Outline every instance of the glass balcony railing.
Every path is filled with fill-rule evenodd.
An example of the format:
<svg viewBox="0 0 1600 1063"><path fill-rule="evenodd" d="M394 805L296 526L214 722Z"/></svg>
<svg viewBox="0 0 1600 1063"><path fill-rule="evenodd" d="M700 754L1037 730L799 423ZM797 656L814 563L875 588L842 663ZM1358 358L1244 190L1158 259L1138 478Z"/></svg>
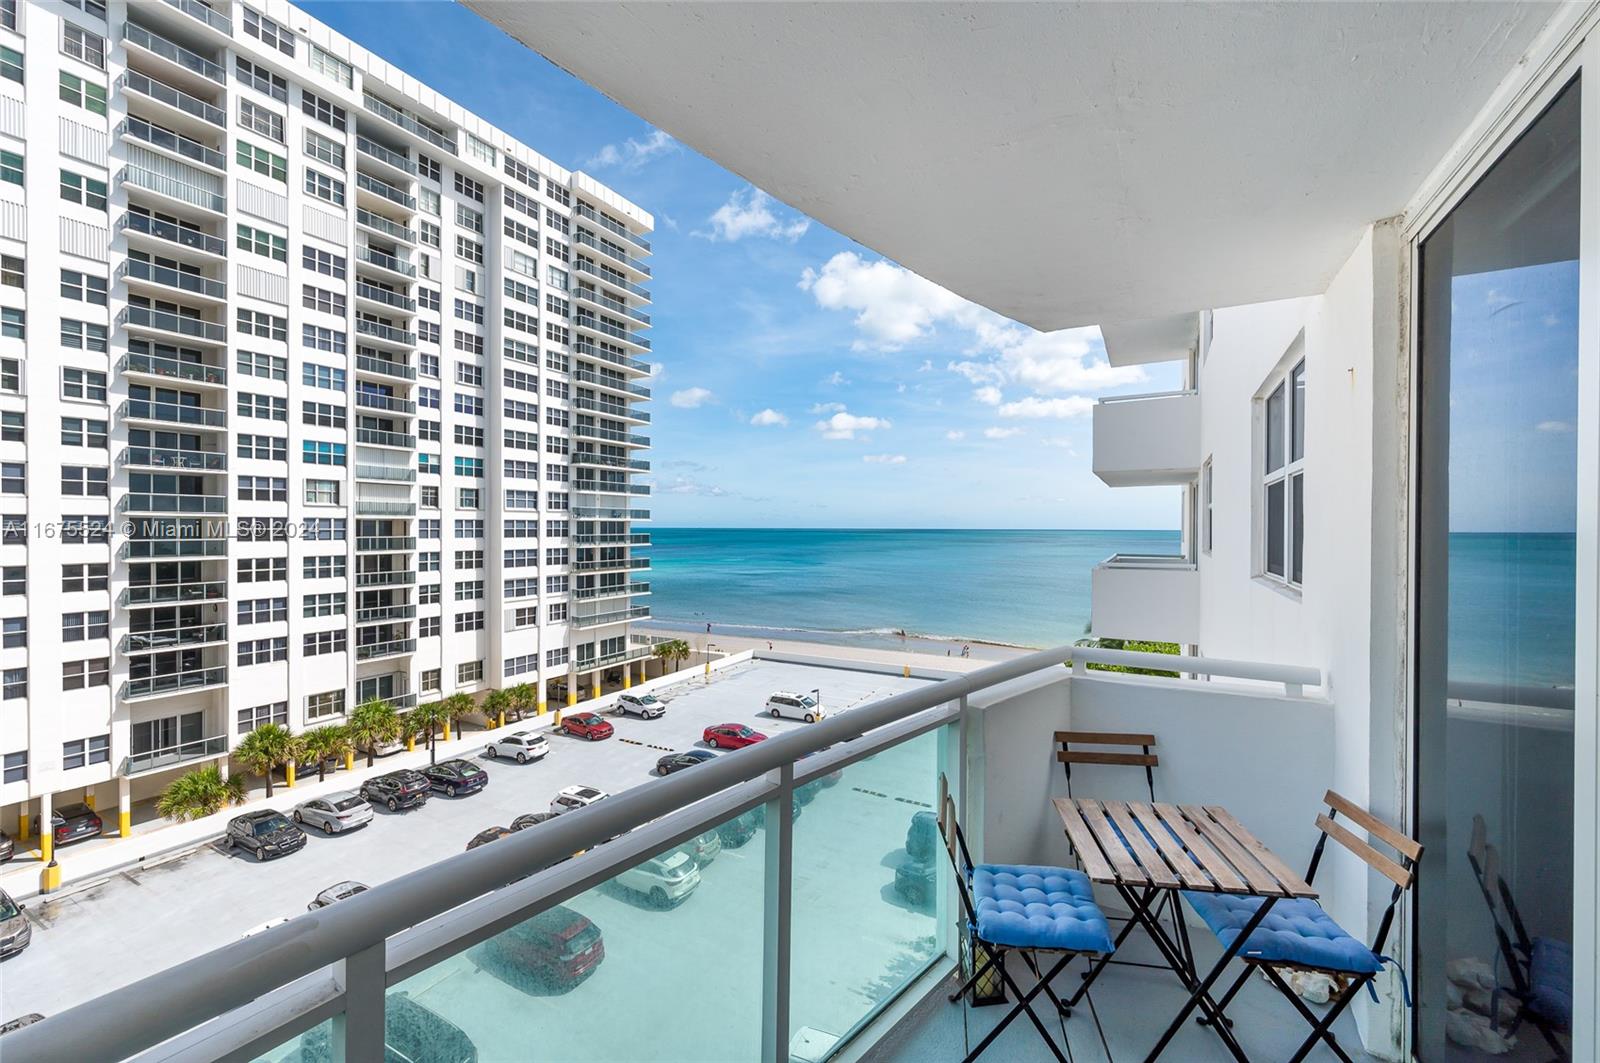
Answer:
<svg viewBox="0 0 1600 1063"><path fill-rule="evenodd" d="M232 36L232 20L225 14L198 0L164 0L167 4L226 35Z"/></svg>
<svg viewBox="0 0 1600 1063"><path fill-rule="evenodd" d="M117 133L158 147L214 169L223 170L227 168L226 156L202 143L193 139L156 126L143 119L131 116L118 124Z"/></svg>
<svg viewBox="0 0 1600 1063"><path fill-rule="evenodd" d="M651 364L621 353L608 350L599 346L588 340L578 339L573 345L574 352L581 356L601 359L640 372L648 374L652 372Z"/></svg>
<svg viewBox="0 0 1600 1063"><path fill-rule="evenodd" d="M187 182L131 164L121 170L118 177L119 183L145 189L159 195L219 214L226 213L226 201L224 197Z"/></svg>
<svg viewBox="0 0 1600 1063"><path fill-rule="evenodd" d="M627 405L604 402L579 396L572 400L572 407L619 418L631 419L647 423L651 422L651 415L647 412L633 409Z"/></svg>
<svg viewBox="0 0 1600 1063"><path fill-rule="evenodd" d="M226 581L213 581L196 583L169 583L129 586L122 591L118 599L120 605L132 608L148 606L224 600L228 597Z"/></svg>
<svg viewBox="0 0 1600 1063"><path fill-rule="evenodd" d="M171 767L185 763L222 756L228 752L228 735L219 735L149 751L133 753L124 760L120 774L124 776L134 776Z"/></svg>
<svg viewBox="0 0 1600 1063"><path fill-rule="evenodd" d="M372 571L364 572L358 571L356 575L357 587L401 586L414 585L416 581L416 573L409 571Z"/></svg>
<svg viewBox="0 0 1600 1063"><path fill-rule="evenodd" d="M651 301L652 296L649 290L630 281L619 272L599 267L579 257L573 264L576 271L597 277L604 282L647 301Z"/></svg>
<svg viewBox="0 0 1600 1063"><path fill-rule="evenodd" d="M573 297L593 303L613 312L621 314L646 325L651 323L648 315L629 306L625 303L593 288L579 287L571 290Z"/></svg>
<svg viewBox="0 0 1600 1063"><path fill-rule="evenodd" d="M388 165L413 175L418 173L417 163L409 157L407 153L389 148L366 137L357 135L357 151L381 161Z"/></svg>
<svg viewBox="0 0 1600 1063"><path fill-rule="evenodd" d="M597 253L618 261L646 277L651 277L651 269L647 264L630 256L625 250L609 241L603 241L581 228L574 228L572 235L573 242L588 247Z"/></svg>
<svg viewBox="0 0 1600 1063"><path fill-rule="evenodd" d="M358 444L382 446L406 449L415 449L417 440L414 435L374 429L357 427L356 436Z"/></svg>
<svg viewBox="0 0 1600 1063"><path fill-rule="evenodd" d="M227 85L226 72L222 66L133 22L128 22L124 24L123 40L221 85Z"/></svg>
<svg viewBox="0 0 1600 1063"><path fill-rule="evenodd" d="M651 537L649 533L614 532L614 533L577 534L570 537L575 545L625 545L646 546L650 545Z"/></svg>
<svg viewBox="0 0 1600 1063"><path fill-rule="evenodd" d="M408 346L416 346L416 333L379 322L356 318L356 330L359 334L390 342Z"/></svg>
<svg viewBox="0 0 1600 1063"><path fill-rule="evenodd" d="M227 495L205 495L170 493L130 493L123 496L118 503L117 511L122 513L143 514L219 514L227 512L229 499Z"/></svg>
<svg viewBox="0 0 1600 1063"><path fill-rule="evenodd" d="M634 233L621 223L602 214L582 202L576 202L573 208L577 215L595 223L615 235L631 243L648 254L652 247L646 239Z"/></svg>
<svg viewBox="0 0 1600 1063"><path fill-rule="evenodd" d="M357 297L383 303L408 312L416 312L416 300L408 296L358 280L356 287Z"/></svg>
<svg viewBox="0 0 1600 1063"><path fill-rule="evenodd" d="M227 626L222 624L201 624L148 630L132 631L125 634L119 643L119 650L125 654L132 655L162 652L180 648L227 642Z"/></svg>
<svg viewBox="0 0 1600 1063"><path fill-rule="evenodd" d="M139 373L214 385L225 386L227 382L227 371L218 366L138 352L128 352L118 363L119 370L125 373Z"/></svg>
<svg viewBox="0 0 1600 1063"><path fill-rule="evenodd" d="M357 207L356 218L358 224L374 230L394 239L413 244L417 242L416 233L406 226L361 207Z"/></svg>
<svg viewBox="0 0 1600 1063"><path fill-rule="evenodd" d="M651 494L651 487L646 484L635 484L606 480L573 479L572 486L574 490L587 492L604 493L646 495Z"/></svg>
<svg viewBox="0 0 1600 1063"><path fill-rule="evenodd" d="M578 327L591 329L625 342L634 344L648 351L651 347L650 340L635 335L631 330L625 329L596 317L579 311L574 317L574 322Z"/></svg>
<svg viewBox="0 0 1600 1063"><path fill-rule="evenodd" d="M416 369L409 365L369 355L357 354L356 371L415 381L417 375Z"/></svg>
<svg viewBox="0 0 1600 1063"><path fill-rule="evenodd" d="M572 452L569 463L574 465L597 466L626 469L634 471L650 471L650 461L642 459L632 459L584 451Z"/></svg>
<svg viewBox="0 0 1600 1063"><path fill-rule="evenodd" d="M144 214L129 212L123 215L119 221L119 228L125 231L147 235L210 254L225 257L228 253L228 245L221 239L202 232L163 221Z"/></svg>
<svg viewBox="0 0 1600 1063"><path fill-rule="evenodd" d="M650 614L649 607L640 606L585 616L575 616L571 618L571 624L580 629L585 629L648 618Z"/></svg>
<svg viewBox="0 0 1600 1063"><path fill-rule="evenodd" d="M225 452L186 450L182 449L131 445L122 450L118 458L118 465L190 472L226 472L228 465L228 456Z"/></svg>
<svg viewBox="0 0 1600 1063"><path fill-rule="evenodd" d="M118 325L149 328L211 343L226 344L227 334L225 325L174 313L137 306L128 306L119 313L116 320Z"/></svg>
<svg viewBox="0 0 1600 1063"><path fill-rule="evenodd" d="M119 417L126 419L150 420L220 429L227 428L227 415L225 411L177 403L132 399L123 402L118 410Z"/></svg>
<svg viewBox="0 0 1600 1063"><path fill-rule="evenodd" d="M589 438L644 447L650 446L650 437L591 425L578 424L573 427L573 434L581 438Z"/></svg>
<svg viewBox="0 0 1600 1063"><path fill-rule="evenodd" d="M413 415L416 411L416 401L364 390L359 390L355 393L357 405L366 408Z"/></svg>
<svg viewBox="0 0 1600 1063"><path fill-rule="evenodd" d="M416 200L414 196L392 185L359 171L356 175L356 183L358 187L411 210L416 210Z"/></svg>
<svg viewBox="0 0 1600 1063"><path fill-rule="evenodd" d="M625 584L586 588L577 588L569 593L573 600L592 600L650 594L650 584L646 582L633 582Z"/></svg>
<svg viewBox="0 0 1600 1063"><path fill-rule="evenodd" d="M417 606L406 604L360 608L355 611L355 623L366 624L397 621L415 618L417 614Z"/></svg>
<svg viewBox="0 0 1600 1063"><path fill-rule="evenodd" d="M214 667L141 678L133 678L124 682L121 692L122 699L129 701L170 695L187 691L224 685L227 679L227 667Z"/></svg>
<svg viewBox="0 0 1600 1063"><path fill-rule="evenodd" d="M617 376L608 376L581 369L577 369L572 372L572 379L598 387L602 387L623 392L641 399L649 399L652 393L648 387L632 383Z"/></svg>
<svg viewBox="0 0 1600 1063"><path fill-rule="evenodd" d="M364 94L364 107L370 112L384 119L429 143L453 155L457 153L454 139L432 128L406 112L369 94Z"/></svg>
<svg viewBox="0 0 1600 1063"><path fill-rule="evenodd" d="M416 266L395 257L368 247L358 247L356 251L356 258L360 261L413 279L416 275Z"/></svg>
<svg viewBox="0 0 1600 1063"><path fill-rule="evenodd" d="M356 656L358 660L370 660L414 653L416 649L416 639L402 639L376 643L358 644Z"/></svg>
<svg viewBox="0 0 1600 1063"><path fill-rule="evenodd" d="M221 128L227 128L227 115L224 110L200 98L166 84L138 71L128 70L117 81L118 86L157 101Z"/></svg>
<svg viewBox="0 0 1600 1063"><path fill-rule="evenodd" d="M180 539L136 539L125 542L118 550L119 559L128 560L223 557L228 553L229 540L221 538L184 538Z"/></svg>
<svg viewBox="0 0 1600 1063"><path fill-rule="evenodd" d="M581 506L573 506L570 510L573 517L587 519L618 520L651 520L651 511L644 509L633 509L609 507Z"/></svg>
<svg viewBox="0 0 1600 1063"><path fill-rule="evenodd" d="M409 467L378 465L359 464L355 466L357 479L390 481L395 482L414 482L417 477L417 470Z"/></svg>
<svg viewBox="0 0 1600 1063"><path fill-rule="evenodd" d="M417 538L412 536L361 536L356 539L356 552L413 552L417 546Z"/></svg>
<svg viewBox="0 0 1600 1063"><path fill-rule="evenodd" d="M226 283L192 273L136 259L128 259L118 269L116 275L120 278L131 278L214 299L225 300L227 296Z"/></svg>
<svg viewBox="0 0 1600 1063"><path fill-rule="evenodd" d="M572 565L573 571L637 570L650 568L651 562L648 557L574 561Z"/></svg>

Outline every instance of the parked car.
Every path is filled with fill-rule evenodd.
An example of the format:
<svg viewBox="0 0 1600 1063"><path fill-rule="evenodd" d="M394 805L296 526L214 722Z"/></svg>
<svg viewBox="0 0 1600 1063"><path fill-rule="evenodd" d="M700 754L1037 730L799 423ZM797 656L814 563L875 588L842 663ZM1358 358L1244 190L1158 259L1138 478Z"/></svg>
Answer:
<svg viewBox="0 0 1600 1063"><path fill-rule="evenodd" d="M686 751L669 754L658 759L656 766L656 773L663 776L716 759L716 754L704 749L694 749Z"/></svg>
<svg viewBox="0 0 1600 1063"><path fill-rule="evenodd" d="M766 739L767 735L756 731L745 725L734 723L709 726L703 731L703 739L707 745L713 748L738 749Z"/></svg>
<svg viewBox="0 0 1600 1063"><path fill-rule="evenodd" d="M558 813L552 811L526 814L516 817L511 823L510 828L513 832L523 830L539 824L555 817Z"/></svg>
<svg viewBox="0 0 1600 1063"><path fill-rule="evenodd" d="M716 829L724 848L737 850L752 839L762 824L763 818L759 809L750 810L719 825Z"/></svg>
<svg viewBox="0 0 1600 1063"><path fill-rule="evenodd" d="M773 718L786 718L802 720L808 723L813 723L824 718L826 714L817 697L812 694L781 691L771 695L765 704L765 712Z"/></svg>
<svg viewBox="0 0 1600 1063"><path fill-rule="evenodd" d="M601 931L587 918L568 907L557 906L497 934L488 944L489 953L506 966L526 973L548 984L568 988L581 982L598 967L606 955Z"/></svg>
<svg viewBox="0 0 1600 1063"><path fill-rule="evenodd" d="M932 860L922 861L907 859L898 865L895 872L894 887L897 894L914 907L924 907L934 899L936 888L936 862Z"/></svg>
<svg viewBox="0 0 1600 1063"><path fill-rule="evenodd" d="M558 814L588 806L609 797L608 793L597 788L581 785L574 785L562 789L551 802L551 813Z"/></svg>
<svg viewBox="0 0 1600 1063"><path fill-rule="evenodd" d="M0 959L15 955L23 951L31 942L31 925L23 913L26 906L16 902L4 891L0 889Z"/></svg>
<svg viewBox="0 0 1600 1063"><path fill-rule="evenodd" d="M488 744L485 751L487 756L492 759L504 756L514 759L520 764L524 764L531 760L539 760L546 756L551 748L546 737L529 731L519 731L496 739Z"/></svg>
<svg viewBox="0 0 1600 1063"><path fill-rule="evenodd" d="M369 887L359 882L346 880L335 884L321 891L307 907L307 911L315 911L367 891Z"/></svg>
<svg viewBox="0 0 1600 1063"><path fill-rule="evenodd" d="M921 862L930 862L940 842L937 815L931 811L920 811L913 814L905 841L905 851L913 860Z"/></svg>
<svg viewBox="0 0 1600 1063"><path fill-rule="evenodd" d="M667 704L651 694L641 694L623 693L618 698L616 706L619 711L626 714L636 715L644 719L659 718L665 714Z"/></svg>
<svg viewBox="0 0 1600 1063"><path fill-rule="evenodd" d="M271 809L263 809L241 815L231 820L226 829L225 838L231 848L244 849L252 853L258 861L295 852L305 846L306 834L279 811Z"/></svg>
<svg viewBox="0 0 1600 1063"><path fill-rule="evenodd" d="M389 1063L476 1063L478 1056L476 1046L461 1029L435 1012L411 999L405 990L388 993L385 1003L384 1058ZM323 1023L307 1031L300 1039L300 1063L330 1063L333 1059L330 1024Z"/></svg>
<svg viewBox="0 0 1600 1063"><path fill-rule="evenodd" d="M15 851L15 842L9 835L0 830L0 863L6 862L13 858Z"/></svg>
<svg viewBox="0 0 1600 1063"><path fill-rule="evenodd" d="M360 796L374 804L382 804L391 812L423 805L427 800L431 787L429 780L419 772L408 769L399 770L366 780L360 788Z"/></svg>
<svg viewBox="0 0 1600 1063"><path fill-rule="evenodd" d="M481 846L511 835L513 831L509 828L497 826L483 830L473 837L466 846L467 852Z"/></svg>
<svg viewBox="0 0 1600 1063"><path fill-rule="evenodd" d="M51 819L55 845L60 846L98 836L103 832L102 819L84 803L75 803L61 806L52 810ZM40 819L37 814L33 818L33 832L38 837Z"/></svg>
<svg viewBox="0 0 1600 1063"><path fill-rule="evenodd" d="M681 850L673 850L660 856L635 865L620 873L613 881L624 888L648 898L652 905L658 908L673 906L685 900L700 884L700 874L694 860Z"/></svg>
<svg viewBox="0 0 1600 1063"><path fill-rule="evenodd" d="M704 833L681 844L677 849L689 855L695 862L696 866L703 869L711 864L721 852L723 847L719 833L715 829Z"/></svg>
<svg viewBox="0 0 1600 1063"><path fill-rule="evenodd" d="M46 1017L41 1013L28 1013L0 1024L0 1036L4 1035L42 1020Z"/></svg>
<svg viewBox="0 0 1600 1063"><path fill-rule="evenodd" d="M611 737L614 732L614 726L594 712L582 712L563 717L561 729L570 736L587 738L592 741Z"/></svg>
<svg viewBox="0 0 1600 1063"><path fill-rule="evenodd" d="M295 822L303 827L308 826L320 828L325 834L333 834L361 827L371 822L373 815L371 807L358 792L345 790L333 792L301 803L293 809L292 817Z"/></svg>
<svg viewBox="0 0 1600 1063"><path fill-rule="evenodd" d="M481 768L464 759L454 758L423 767L419 771L429 782L433 790L444 793L450 797L464 796L484 789L488 781L488 774Z"/></svg>

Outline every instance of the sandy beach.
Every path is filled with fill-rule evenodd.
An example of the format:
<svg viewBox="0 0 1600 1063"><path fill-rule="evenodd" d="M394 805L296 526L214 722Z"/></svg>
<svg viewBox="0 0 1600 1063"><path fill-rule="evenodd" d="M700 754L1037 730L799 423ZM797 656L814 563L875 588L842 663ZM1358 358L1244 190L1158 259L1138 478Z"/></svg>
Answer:
<svg viewBox="0 0 1600 1063"><path fill-rule="evenodd" d="M961 643L907 636L898 647L877 647L795 639L757 637L720 632L714 623L709 635L703 628L695 631L641 625L639 629L657 636L681 638L697 651L703 649L737 652L748 650L769 650L841 659L923 667L942 667L954 671L970 671L988 664L1034 652L1028 649L977 642ZM962 657L963 645L969 648L969 656Z"/></svg>

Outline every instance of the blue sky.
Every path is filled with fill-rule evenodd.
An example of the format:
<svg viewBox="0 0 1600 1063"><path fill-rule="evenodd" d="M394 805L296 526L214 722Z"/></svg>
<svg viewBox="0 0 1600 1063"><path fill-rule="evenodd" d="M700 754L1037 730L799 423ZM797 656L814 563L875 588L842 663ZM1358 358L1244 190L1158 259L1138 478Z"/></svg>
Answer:
<svg viewBox="0 0 1600 1063"><path fill-rule="evenodd" d="M305 3L314 16L562 164L591 174L655 215L652 343L660 370L653 384L654 519L664 526L1173 528L1179 519L1176 489L1106 489L1090 472L1090 406L1096 395L1176 387L1171 367L1115 369L1107 365L1096 329L1041 335L967 303L769 198L735 175L666 136L454 3Z"/></svg>

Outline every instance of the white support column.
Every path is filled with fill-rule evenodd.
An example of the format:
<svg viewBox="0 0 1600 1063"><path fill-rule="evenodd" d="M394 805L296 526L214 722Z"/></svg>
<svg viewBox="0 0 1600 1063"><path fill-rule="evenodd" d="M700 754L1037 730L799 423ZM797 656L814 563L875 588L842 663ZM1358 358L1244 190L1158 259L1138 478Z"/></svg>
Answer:
<svg viewBox="0 0 1600 1063"><path fill-rule="evenodd" d="M779 790L765 806L764 957L762 1046L764 1063L787 1063L789 1056L790 1024L790 968L791 960L793 828L793 764L786 764L778 769Z"/></svg>

